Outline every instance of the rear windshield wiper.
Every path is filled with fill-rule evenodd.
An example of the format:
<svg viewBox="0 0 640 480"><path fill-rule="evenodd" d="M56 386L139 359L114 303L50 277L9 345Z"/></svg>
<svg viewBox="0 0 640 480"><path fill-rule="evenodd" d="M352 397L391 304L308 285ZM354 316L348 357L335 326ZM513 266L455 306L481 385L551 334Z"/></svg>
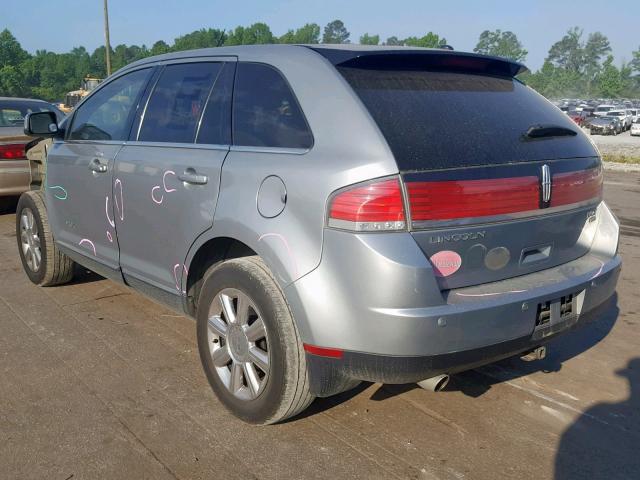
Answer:
<svg viewBox="0 0 640 480"><path fill-rule="evenodd" d="M525 139L538 139L555 137L570 136L576 136L577 132L575 130L558 125L548 124L544 125L534 125L530 127L524 135Z"/></svg>

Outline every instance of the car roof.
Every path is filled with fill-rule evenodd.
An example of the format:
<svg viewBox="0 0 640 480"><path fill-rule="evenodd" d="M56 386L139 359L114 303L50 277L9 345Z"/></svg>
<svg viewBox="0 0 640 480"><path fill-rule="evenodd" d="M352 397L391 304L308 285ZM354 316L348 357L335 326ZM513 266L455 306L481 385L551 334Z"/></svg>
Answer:
<svg viewBox="0 0 640 480"><path fill-rule="evenodd" d="M17 101L22 102L20 101L28 102L32 102L49 103L51 103L40 99L29 98L13 97L4 97L0 96L0 101Z"/></svg>
<svg viewBox="0 0 640 480"><path fill-rule="evenodd" d="M409 54L422 55L430 55L442 57L460 57L482 59L503 66L503 70L508 71L513 75L527 71L526 66L508 59L446 49L402 46L385 46L338 44L266 44L264 45L249 45L216 47L168 53L139 60L124 67L119 71L125 71L142 65L165 61L192 58L218 56L248 56L253 58L261 56L270 57L292 53L298 54L307 52L310 60L320 54L334 64L343 63L358 58L377 55L405 55Z"/></svg>

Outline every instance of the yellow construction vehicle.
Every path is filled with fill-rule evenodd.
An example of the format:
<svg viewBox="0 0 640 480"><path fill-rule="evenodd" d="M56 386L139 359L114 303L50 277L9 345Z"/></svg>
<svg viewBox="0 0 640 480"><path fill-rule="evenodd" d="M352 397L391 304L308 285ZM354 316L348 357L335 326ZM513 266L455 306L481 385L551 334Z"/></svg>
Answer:
<svg viewBox="0 0 640 480"><path fill-rule="evenodd" d="M81 89L69 92L65 95L64 104L58 104L58 106L63 112L67 114L79 103L81 99L88 95L103 79L87 76L82 81Z"/></svg>

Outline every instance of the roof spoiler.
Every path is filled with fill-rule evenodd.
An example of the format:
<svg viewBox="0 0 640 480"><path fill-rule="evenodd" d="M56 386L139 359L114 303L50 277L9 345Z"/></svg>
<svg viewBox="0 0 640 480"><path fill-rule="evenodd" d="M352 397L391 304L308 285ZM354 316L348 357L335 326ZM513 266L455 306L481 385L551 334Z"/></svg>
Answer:
<svg viewBox="0 0 640 480"><path fill-rule="evenodd" d="M368 51L315 47L309 47L326 58L335 66L354 68L386 70L430 70L485 74L512 77L528 71L527 67L520 63L504 58L440 49L410 49L406 48L385 50L372 50Z"/></svg>

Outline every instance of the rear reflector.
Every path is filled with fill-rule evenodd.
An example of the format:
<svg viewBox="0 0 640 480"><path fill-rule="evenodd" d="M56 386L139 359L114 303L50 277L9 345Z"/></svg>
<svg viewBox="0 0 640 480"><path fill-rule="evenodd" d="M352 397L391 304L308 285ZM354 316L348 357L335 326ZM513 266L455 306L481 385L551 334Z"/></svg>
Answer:
<svg viewBox="0 0 640 480"><path fill-rule="evenodd" d="M25 144L5 144L0 146L0 159L5 159L9 160L18 159L25 159Z"/></svg>
<svg viewBox="0 0 640 480"><path fill-rule="evenodd" d="M304 350L308 353L319 356L338 359L342 358L344 353L343 350L338 349L328 348L319 347L307 344L304 344Z"/></svg>
<svg viewBox="0 0 640 480"><path fill-rule="evenodd" d="M338 192L330 199L328 225L332 227L356 231L390 231L403 230L406 226L402 192L398 178L393 178L357 185Z"/></svg>
<svg viewBox="0 0 640 480"><path fill-rule="evenodd" d="M601 197L603 185L603 174L601 168L594 168L589 170L573 172L554 174L552 181L552 191L550 203L551 207L573 204L582 202Z"/></svg>
<svg viewBox="0 0 640 480"><path fill-rule="evenodd" d="M539 190L541 185L538 177L532 176L494 179L415 182L407 182L407 189L412 221L437 221L476 217L485 217L537 210L540 206Z"/></svg>

